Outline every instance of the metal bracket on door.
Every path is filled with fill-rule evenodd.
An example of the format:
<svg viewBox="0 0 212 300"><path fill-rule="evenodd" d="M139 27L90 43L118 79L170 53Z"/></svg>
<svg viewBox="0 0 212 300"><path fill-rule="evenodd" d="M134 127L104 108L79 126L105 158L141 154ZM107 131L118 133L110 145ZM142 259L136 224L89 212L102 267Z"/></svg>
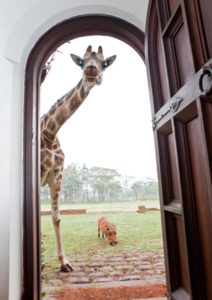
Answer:
<svg viewBox="0 0 212 300"><path fill-rule="evenodd" d="M171 100L171 103L168 107L167 105L167 109L160 114L159 117L154 116L153 121L152 119L153 126L153 130L155 130L157 125L169 112L173 113L177 112L179 108L181 103L183 100L183 98L177 97L175 97L175 98Z"/></svg>
<svg viewBox="0 0 212 300"><path fill-rule="evenodd" d="M199 81L199 88L203 95L208 95L211 91L212 93L212 64L209 65L204 67L203 66L202 73L200 76ZM203 85L203 80L206 75L208 78L208 86L206 89Z"/></svg>
<svg viewBox="0 0 212 300"><path fill-rule="evenodd" d="M170 106L170 110L172 113L176 112L179 108L181 103L183 100L183 98L176 97L176 98L172 100L172 102Z"/></svg>

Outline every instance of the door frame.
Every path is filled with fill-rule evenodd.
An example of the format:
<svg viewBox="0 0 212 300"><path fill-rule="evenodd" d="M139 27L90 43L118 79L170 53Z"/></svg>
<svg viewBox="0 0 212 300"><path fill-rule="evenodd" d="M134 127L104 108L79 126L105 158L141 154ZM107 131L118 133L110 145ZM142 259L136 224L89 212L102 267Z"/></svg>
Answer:
<svg viewBox="0 0 212 300"><path fill-rule="evenodd" d="M39 300L41 296L41 284L40 255L41 251L40 242L40 205L39 201L40 183L40 143L39 138L40 134L39 109L39 99L40 81L42 68L46 61L53 51L57 49L60 45L72 39L79 37L93 35L105 35L114 37L123 41L135 49L144 62L144 43L145 35L141 30L124 20L113 16L96 14L90 15L78 16L64 21L56 25L45 33L37 42L30 54L28 58L25 70L24 118L24 140L23 144L24 154L24 165L23 169L24 177L23 183L24 199L24 208L23 225L24 229L23 242L23 299Z"/></svg>

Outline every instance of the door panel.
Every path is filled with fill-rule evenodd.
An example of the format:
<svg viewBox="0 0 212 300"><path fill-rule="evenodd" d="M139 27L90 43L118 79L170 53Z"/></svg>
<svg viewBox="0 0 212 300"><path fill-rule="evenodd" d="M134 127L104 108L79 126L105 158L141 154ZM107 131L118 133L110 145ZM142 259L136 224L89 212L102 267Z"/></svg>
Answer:
<svg viewBox="0 0 212 300"><path fill-rule="evenodd" d="M153 119L153 125L156 149L159 180L161 209L167 279L168 299L212 300L212 188L211 182L212 166L212 63L211 55L212 34L210 23L208 10L212 16L211 0L150 0L146 28L146 59L150 90Z"/></svg>
<svg viewBox="0 0 212 300"><path fill-rule="evenodd" d="M168 66L168 71L170 83L171 95L172 95L185 83L186 83L194 72L193 63L191 59L191 51L188 41L187 43L188 37L185 24L183 18L181 6L178 6L178 8L163 32L164 47L166 54L166 59Z"/></svg>
<svg viewBox="0 0 212 300"><path fill-rule="evenodd" d="M212 258L211 253L211 244L212 230L210 216L210 203L203 200L208 198L209 194L208 186L207 173L206 167L204 163L204 153L202 153L203 149L198 146L198 145L203 143L198 117L193 120L187 124L188 143L190 152L191 167L195 198L197 214L197 217L199 225L199 230L201 235L201 239L200 241L203 260L204 272L206 279L206 284L208 289L212 294L211 275Z"/></svg>
<svg viewBox="0 0 212 300"><path fill-rule="evenodd" d="M202 106L203 118L204 122L204 126L206 137L206 142L208 149L208 153L212 154L212 130L211 132L212 124L212 107L211 103L206 101L203 101L201 102ZM209 155L209 157L210 171L212 172L212 159L212 155ZM211 172L211 180L212 182L212 174Z"/></svg>
<svg viewBox="0 0 212 300"><path fill-rule="evenodd" d="M181 277L181 284L180 284L183 288L185 290L190 292L190 287L189 272L187 262L186 246L184 238L183 227L183 223L182 218L178 216L177 218L176 216L176 224L177 236L177 240L179 241L178 245L179 249L179 255L180 259L179 263L181 272L180 271Z"/></svg>
<svg viewBox="0 0 212 300"><path fill-rule="evenodd" d="M165 60L163 54L163 47L161 41L161 33L158 26L157 27L157 32L156 34L157 38L156 43L156 47L157 51L156 51L158 66L158 73L159 73L157 77L159 79L159 83L161 92L161 96L160 103L158 106L158 110L162 105L168 101L170 96L169 91L169 89L166 70L165 64ZM164 78L165 80L162 79ZM157 21L158 23L158 20Z"/></svg>
<svg viewBox="0 0 212 300"><path fill-rule="evenodd" d="M171 201L175 201L180 200L180 189L179 185L178 172L176 162L176 156L175 151L174 138L173 133L172 133L167 136L168 148L169 157L170 165L170 176L171 184L172 188Z"/></svg>
<svg viewBox="0 0 212 300"><path fill-rule="evenodd" d="M167 229L168 249L168 257L169 265L170 279L172 291L183 291L188 295L190 291L190 283L188 266L187 261L187 256L186 247L184 239L182 220L182 216L175 214L170 213L172 212L166 212L165 217Z"/></svg>
<svg viewBox="0 0 212 300"><path fill-rule="evenodd" d="M180 3L180 0L169 0L168 3L169 4L170 16L172 14Z"/></svg>
<svg viewBox="0 0 212 300"><path fill-rule="evenodd" d="M211 39L212 35L212 26L210 26L211 22L211 7L212 5L211 0L206 0L202 1L199 1L200 10L200 14L203 25L203 29L205 41L205 46L207 55L207 59L209 59L211 56L212 58L212 43Z"/></svg>

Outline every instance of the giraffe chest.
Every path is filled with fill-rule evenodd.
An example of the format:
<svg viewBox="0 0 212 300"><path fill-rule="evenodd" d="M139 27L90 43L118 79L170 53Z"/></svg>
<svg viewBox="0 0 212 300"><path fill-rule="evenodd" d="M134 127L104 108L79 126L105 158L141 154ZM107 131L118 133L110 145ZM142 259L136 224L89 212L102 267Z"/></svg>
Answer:
<svg viewBox="0 0 212 300"><path fill-rule="evenodd" d="M44 149L45 150L41 150L41 165L45 167L46 169L50 169L62 166L64 161L64 155L61 149L59 152L58 150L54 150Z"/></svg>

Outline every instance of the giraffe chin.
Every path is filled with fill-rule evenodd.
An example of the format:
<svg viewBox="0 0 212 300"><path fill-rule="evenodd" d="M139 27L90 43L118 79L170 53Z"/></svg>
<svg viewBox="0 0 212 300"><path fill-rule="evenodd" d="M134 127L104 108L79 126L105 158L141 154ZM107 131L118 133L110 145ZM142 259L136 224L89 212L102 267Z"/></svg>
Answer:
<svg viewBox="0 0 212 300"><path fill-rule="evenodd" d="M89 86L100 85L102 81L101 78L94 77L90 77L86 76L85 79L86 84Z"/></svg>
<svg viewBox="0 0 212 300"><path fill-rule="evenodd" d="M95 83L97 78L95 77L97 76L86 76L86 79L87 81L93 83L91 82Z"/></svg>

